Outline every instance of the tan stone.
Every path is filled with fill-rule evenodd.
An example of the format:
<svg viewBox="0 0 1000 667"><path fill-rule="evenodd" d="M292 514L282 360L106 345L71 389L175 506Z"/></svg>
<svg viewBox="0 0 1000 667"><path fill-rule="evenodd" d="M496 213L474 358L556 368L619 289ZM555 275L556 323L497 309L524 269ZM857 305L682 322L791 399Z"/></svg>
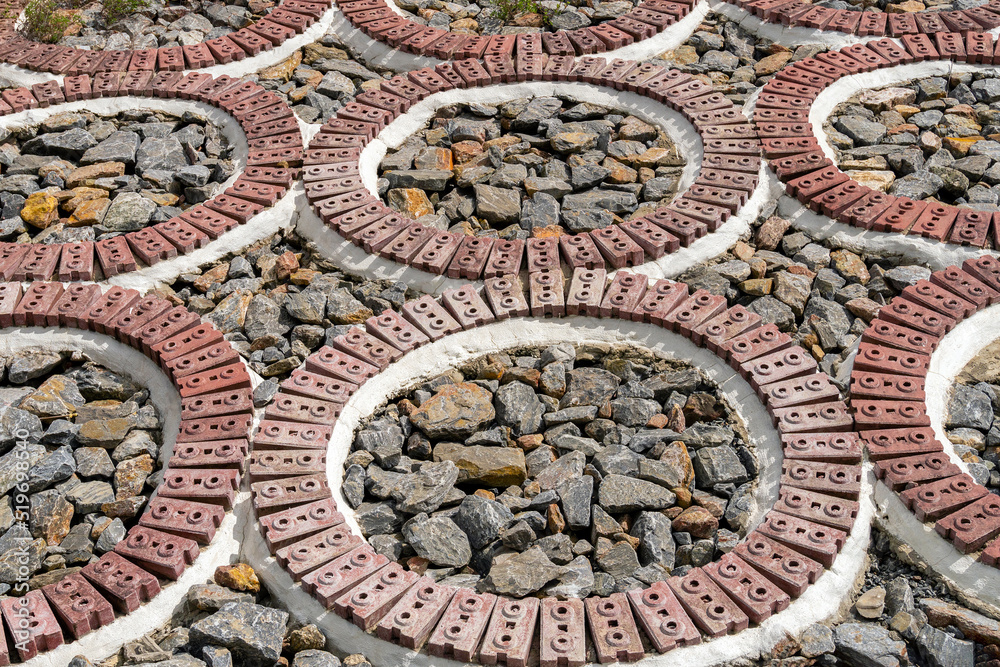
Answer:
<svg viewBox="0 0 1000 667"><path fill-rule="evenodd" d="M295 69L301 64L303 56L301 51L295 51L289 58L275 65L266 68L260 71L258 77L263 80L276 80L289 81Z"/></svg>
<svg viewBox="0 0 1000 667"><path fill-rule="evenodd" d="M235 591L243 592L256 593L260 591L260 582L253 568L249 565L245 563L238 563L235 565L224 565L217 568L214 574L214 579L217 584Z"/></svg>
<svg viewBox="0 0 1000 667"><path fill-rule="evenodd" d="M193 282L193 286L201 292L207 292L213 283L220 283L224 281L228 273L230 263L226 262L213 267L206 271Z"/></svg>
<svg viewBox="0 0 1000 667"><path fill-rule="evenodd" d="M607 182L619 184L634 183L637 177L637 171L622 164L613 158L609 157L602 160L602 166L610 170L609 174L605 179Z"/></svg>
<svg viewBox="0 0 1000 667"><path fill-rule="evenodd" d="M453 22L449 25L451 29L457 31L465 31L474 32L478 29L479 25L477 21L471 18L464 18Z"/></svg>
<svg viewBox="0 0 1000 667"><path fill-rule="evenodd" d="M388 191L388 204L395 210L406 215L411 218L418 218L423 215L429 215L434 213L434 209L424 190L413 188L397 188Z"/></svg>
<svg viewBox="0 0 1000 667"><path fill-rule="evenodd" d="M942 139L942 146L950 151L955 157L959 158L967 156L971 146L978 142L983 140L984 138L980 136L972 137L946 137Z"/></svg>
<svg viewBox="0 0 1000 667"><path fill-rule="evenodd" d="M62 202L62 209L67 212L72 212L82 203L89 200L107 198L109 193L105 190L100 188L84 187L80 186L72 189L72 197Z"/></svg>
<svg viewBox="0 0 1000 667"><path fill-rule="evenodd" d="M660 166L682 166L684 161L676 149L670 149L658 147L648 148L644 153L633 157L633 164L639 167L647 167L654 168Z"/></svg>
<svg viewBox="0 0 1000 667"><path fill-rule="evenodd" d="M346 51L337 48L324 46L317 42L308 45L303 48L303 62L308 65L321 60L348 60L349 57Z"/></svg>
<svg viewBox="0 0 1000 667"><path fill-rule="evenodd" d="M768 56L757 62L754 67L754 71L757 76L766 76L775 73L784 67L792 57L792 52L783 51Z"/></svg>
<svg viewBox="0 0 1000 667"><path fill-rule="evenodd" d="M178 196L174 194L165 192L164 193L148 192L143 194L144 196L160 206L175 206L179 200Z"/></svg>
<svg viewBox="0 0 1000 667"><path fill-rule="evenodd" d="M895 176L894 172L887 170L850 170L845 172L848 177L862 185L875 190L886 192L895 180Z"/></svg>
<svg viewBox="0 0 1000 667"><path fill-rule="evenodd" d="M449 460L454 462L460 470L458 482L465 481L482 484L489 487L506 487L523 483L527 475L524 459L524 450L514 447L466 446L458 443L443 442L434 447L433 456L435 461Z"/></svg>
<svg viewBox="0 0 1000 667"><path fill-rule="evenodd" d="M884 608L886 590L880 586L871 589L867 591L859 597L855 605L856 612L865 619L876 619L880 617Z"/></svg>
<svg viewBox="0 0 1000 667"><path fill-rule="evenodd" d="M662 59L677 65L690 65L698 62L699 58L698 54L694 46L685 44L673 50L662 53L659 57Z"/></svg>
<svg viewBox="0 0 1000 667"><path fill-rule="evenodd" d="M739 285L739 289L743 292L752 296L764 296L770 294L773 290L774 279L769 278L757 278L743 281Z"/></svg>
<svg viewBox="0 0 1000 667"><path fill-rule="evenodd" d="M471 160L484 152L484 146L478 142L470 140L465 140L454 144L451 148L454 164L461 165Z"/></svg>
<svg viewBox="0 0 1000 667"><path fill-rule="evenodd" d="M887 13L915 13L923 11L926 7L923 3L916 0L904 0L906 1L896 4L887 5Z"/></svg>

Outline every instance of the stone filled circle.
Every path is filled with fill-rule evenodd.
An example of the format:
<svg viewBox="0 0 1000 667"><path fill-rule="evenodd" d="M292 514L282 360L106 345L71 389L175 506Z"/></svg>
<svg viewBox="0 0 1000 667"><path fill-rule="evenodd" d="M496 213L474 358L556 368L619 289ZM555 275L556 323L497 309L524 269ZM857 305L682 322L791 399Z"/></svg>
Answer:
<svg viewBox="0 0 1000 667"><path fill-rule="evenodd" d="M443 582L515 598L538 593L577 598L606 595L679 576L728 552L746 535L757 462L738 434L744 427L698 370L686 364L661 360L633 348L613 349L565 344L488 355L420 385L377 411L356 433L342 488L365 537L377 552Z"/></svg>
<svg viewBox="0 0 1000 667"><path fill-rule="evenodd" d="M236 168L228 140L218 128L193 111L178 115L157 111L139 110L110 114L97 114L85 110L52 114L38 125L18 126L3 131L7 138L0 146L0 165L4 165L0 179L0 240L24 243L68 243L104 240L168 220L215 196Z"/></svg>
<svg viewBox="0 0 1000 667"><path fill-rule="evenodd" d="M0 444L5 454L0 457L5 493L0 500L0 587L7 593L19 580L20 540L29 540L27 563L32 589L59 581L111 551L137 521L160 478L161 419L147 392L128 375L114 372L82 355L28 350L0 362L5 369L0 386ZM23 523L14 510L19 487L11 473L18 466L17 434L27 432L29 515Z"/></svg>
<svg viewBox="0 0 1000 667"><path fill-rule="evenodd" d="M666 132L636 117L592 104L555 97L521 98L496 105L453 105L438 110L428 128L408 138L402 146L385 156L380 165L379 190L392 208L424 224L466 234L480 234L494 230L503 239L588 232L649 213L673 199L686 161Z"/></svg>

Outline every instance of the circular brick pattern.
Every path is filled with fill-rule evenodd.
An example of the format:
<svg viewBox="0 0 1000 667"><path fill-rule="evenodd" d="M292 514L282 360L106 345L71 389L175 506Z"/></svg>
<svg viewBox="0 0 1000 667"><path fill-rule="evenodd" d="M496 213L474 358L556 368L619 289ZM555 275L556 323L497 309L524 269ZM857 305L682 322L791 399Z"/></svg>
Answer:
<svg viewBox="0 0 1000 667"><path fill-rule="evenodd" d="M542 664L585 664L588 633L600 661L633 661L644 657L643 635L659 653L748 629L782 610L806 591L835 560L859 516L862 481L861 450L847 406L816 362L773 325L761 326L760 317L702 290L690 293L686 284L621 273L608 283L594 271L578 267L565 299L557 277L558 302L538 298L542 290L532 281L527 298L516 275L486 278L481 294L473 284L445 291L438 300L427 295L404 305L401 315L388 310L314 353L282 386L255 433L250 468L252 494L264 553L257 570L280 565L298 586L328 609L381 638L411 649L425 645L428 655L492 664L498 657L522 666L537 638ZM676 332L731 366L761 398L761 421L772 420L781 436L781 473L762 465L762 475L776 478L776 502L742 543L719 561L628 594L563 601L552 598L506 599L440 585L376 554L352 528L354 521L337 510L345 449L326 450L340 417L349 429L380 400L367 395L359 406L351 398L369 380L384 393L402 386L393 368L409 363L411 374L424 365L408 354L427 354L421 346L479 329L493 341L492 328L547 314L603 317ZM724 387L728 377L712 378Z"/></svg>
<svg viewBox="0 0 1000 667"><path fill-rule="evenodd" d="M164 481L152 496L142 517L115 548L81 571L26 595L32 621L27 640L17 650L21 661L78 639L135 611L161 591L161 579L177 580L211 541L234 503L245 461L253 412L249 375L239 356L218 330L195 314L154 295L142 296L137 291L113 287L105 292L98 286L35 281L25 289L20 283L0 283L0 324L6 336L16 337L20 327L59 327L103 334L131 347L158 364L180 396L180 419L172 454L163 472ZM0 610L9 628L17 625L18 597L9 597L0 604ZM8 661L7 645L0 645L0 663ZM60 622L69 630L64 637Z"/></svg>
<svg viewBox="0 0 1000 667"><path fill-rule="evenodd" d="M330 0L283 0L264 19L230 34L192 45L140 50L95 51L35 42L14 31L14 19L5 20L0 31L0 61L35 71L48 72L61 76L94 75L104 72L136 72L179 71L187 69L200 69L239 61L279 46L286 40L303 32L324 15L331 5ZM24 9L21 2L16 9L11 7L12 12Z"/></svg>
<svg viewBox="0 0 1000 667"><path fill-rule="evenodd" d="M983 563L997 568L1000 559L1000 498L978 483L952 460L932 427L924 388L934 351L957 324L982 309L1000 301L1000 260L986 255L937 272L907 288L880 311L862 337L852 370L850 403L855 416L856 431L875 466L876 474L920 523L932 524L934 530L962 554L970 554Z"/></svg>
<svg viewBox="0 0 1000 667"><path fill-rule="evenodd" d="M275 204L292 185L302 158L302 139L296 117L283 101L257 84L222 75L217 77L202 73L135 71L127 73L113 72L65 77L61 84L53 81L1 92L0 116L40 107L57 109L63 102L116 97L182 98L215 106L236 118L248 141L249 153L242 173L229 189L167 221L102 241L58 244L0 243L0 280L32 281L58 279L64 281L93 280L136 271L205 246Z"/></svg>
<svg viewBox="0 0 1000 667"><path fill-rule="evenodd" d="M830 85L844 77L917 62L937 60L967 63L992 63L996 44L993 35L977 32L961 33L942 32L932 35L905 35L898 41L886 38L825 53L798 62L782 70L762 88L752 118L765 157L789 194L810 208L841 222L866 229L920 236L953 244L976 247L1000 246L1000 218L995 213L926 202L875 191L852 180L832 162L817 140L810 118L816 98Z"/></svg>
<svg viewBox="0 0 1000 667"><path fill-rule="evenodd" d="M403 16L399 10L389 5L390 0L348 0L335 3L351 24L375 40L409 53L446 60L500 56L517 60L534 55L567 56L587 55L611 51L652 37L685 17L699 0L645 0L622 17L593 26L572 30L516 35L473 36L421 25Z"/></svg>
<svg viewBox="0 0 1000 667"><path fill-rule="evenodd" d="M803 0L733 0L733 4L768 22L823 31L834 31L853 35L882 37L887 36L904 38L919 35L934 36L939 33L959 32L964 33L990 30L1000 25L1000 3L993 0L981 6L964 10L942 11L925 11L913 13L892 13L848 10L820 7Z"/></svg>
<svg viewBox="0 0 1000 667"><path fill-rule="evenodd" d="M690 75L651 64L591 57L549 56L545 63L542 53L522 54L515 61L502 55L456 61L403 74L382 83L381 88L360 94L325 124L306 150L303 172L306 193L316 213L328 227L368 252L431 274L474 280L514 273L526 267L533 280L548 280L547 273L584 268L600 272L636 265L661 258L714 231L738 213L757 188L760 171L759 144L748 121L730 101ZM384 128L415 104L439 92L523 81L572 81L630 91L672 107L694 126L702 142L701 169L695 182L666 206L649 215L587 233L508 241L462 235L428 228L393 211L364 185L359 164L363 150Z"/></svg>

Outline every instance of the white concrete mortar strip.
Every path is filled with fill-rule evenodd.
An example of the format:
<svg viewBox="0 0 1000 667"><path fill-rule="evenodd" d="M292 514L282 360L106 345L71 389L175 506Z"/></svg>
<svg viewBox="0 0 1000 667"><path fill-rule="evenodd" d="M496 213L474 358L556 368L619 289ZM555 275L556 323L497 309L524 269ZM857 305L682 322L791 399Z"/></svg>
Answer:
<svg viewBox="0 0 1000 667"><path fill-rule="evenodd" d="M265 209L246 223L238 226L198 249L138 270L117 275L105 280L109 284L146 291L154 287L170 283L182 274L195 271L200 266L214 262L228 254L236 252L291 226L294 214L296 194L303 191L301 181L296 181L292 188L273 206ZM140 109L165 112L180 115L188 111L195 111L221 130L233 148L232 153L236 168L234 172L217 190L222 193L235 182L244 171L249 151L247 139L238 121L223 110L200 101L171 98L151 98L126 96L75 101L44 108L32 109L6 116L0 117L0 128L36 125L53 115L78 111L87 111L99 114L113 114ZM299 122L305 144L319 130L319 126Z"/></svg>
<svg viewBox="0 0 1000 667"><path fill-rule="evenodd" d="M516 318L452 335L407 356L367 382L345 406L334 429L327 455L327 479L349 525L358 532L355 516L341 496L343 466L358 423L403 388L486 353L523 345L525 340L540 346L560 342L642 346L660 357L685 360L698 368L717 384L726 401L735 409L748 429L760 469L751 515L755 526L777 497L782 455L781 443L766 411L748 384L711 352L655 325L581 317L560 319ZM739 634L644 659L641 664L658 667L723 664L740 657L761 655L787 636L800 634L808 625L839 615L864 567L873 508L870 502L871 476L867 470L862 481L860 513L837 561L785 611ZM294 616L318 624L328 637L329 648L350 653L362 652L374 663L382 666L439 667L460 663L416 653L369 635L326 609L294 583L269 552L256 524L244 543L246 556L266 585Z"/></svg>
<svg viewBox="0 0 1000 667"><path fill-rule="evenodd" d="M120 616L112 623L73 641L71 635L65 634L67 643L55 650L43 653L23 664L27 667L64 667L78 654L96 661L114 654L127 642L137 639L169 621L176 607L183 602L191 586L210 580L217 566L235 562L241 542L237 513L249 515L249 494L245 491L240 493L237 508L226 514L210 545L203 548L195 561L176 582L168 582L154 599L135 612ZM0 355L10 355L33 349L57 352L77 350L112 370L125 373L149 389L150 396L162 420L163 445L159 456L161 467L165 467L173 451L179 426L181 403L179 395L171 382L154 362L140 352L106 335L81 330L30 327L0 329Z"/></svg>

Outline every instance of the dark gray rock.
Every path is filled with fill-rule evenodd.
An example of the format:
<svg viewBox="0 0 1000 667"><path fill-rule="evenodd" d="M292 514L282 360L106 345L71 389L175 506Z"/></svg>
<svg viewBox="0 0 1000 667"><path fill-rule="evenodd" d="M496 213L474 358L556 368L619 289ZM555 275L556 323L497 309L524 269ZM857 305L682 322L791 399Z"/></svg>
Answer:
<svg viewBox="0 0 1000 667"><path fill-rule="evenodd" d="M545 408L532 388L522 382L512 382L499 388L494 395L493 401L497 422L502 426L511 428L512 436L516 437L537 432L541 425Z"/></svg>
<svg viewBox="0 0 1000 667"><path fill-rule="evenodd" d="M988 432L993 422L993 411L990 396L976 388L960 384L955 384L949 401L946 428L972 428L984 432Z"/></svg>
<svg viewBox="0 0 1000 667"><path fill-rule="evenodd" d="M893 639L885 628L871 623L843 623L835 628L834 637L837 653L855 667L895 667L904 664L907 656L905 643Z"/></svg>
<svg viewBox="0 0 1000 667"><path fill-rule="evenodd" d="M430 517L419 515L404 525L403 532L405 538L418 555L441 567L463 567L468 564L472 556L471 549L467 535L449 518L441 516Z"/></svg>
<svg viewBox="0 0 1000 667"><path fill-rule="evenodd" d="M919 651L931 667L972 667L975 663L975 654L973 642L960 640L948 633L927 624L920 631L916 639Z"/></svg>
<svg viewBox="0 0 1000 667"><path fill-rule="evenodd" d="M458 511L453 517L455 524L467 535L472 548L478 550L498 539L501 530L513 521L514 517L510 510L501 503L474 495L470 495L463 500Z"/></svg>
<svg viewBox="0 0 1000 667"><path fill-rule="evenodd" d="M192 644L221 646L231 651L235 659L242 664L253 665L271 665L280 657L288 616L286 612L245 602L234 602L226 605L214 614L194 623L190 628L190 637Z"/></svg>
<svg viewBox="0 0 1000 667"><path fill-rule="evenodd" d="M551 562L539 547L532 547L521 553L502 554L494 558L488 575L483 582L485 590L492 593L514 597L524 597L539 590L551 581L563 575L566 569Z"/></svg>
<svg viewBox="0 0 1000 667"><path fill-rule="evenodd" d="M563 515L568 526L572 529L579 530L587 528L590 524L591 508L594 483L594 478L588 475L584 475L568 480L559 487L559 493Z"/></svg>
<svg viewBox="0 0 1000 667"><path fill-rule="evenodd" d="M673 570L676 546L672 536L671 523L670 519L658 512L642 512L637 517L630 531L630 535L640 540L638 555L640 563L644 566L656 563L667 570Z"/></svg>
<svg viewBox="0 0 1000 667"><path fill-rule="evenodd" d="M642 480L622 475L609 475L604 478L599 487L598 494L599 502L603 508L612 513L622 513L648 509L664 509L676 503L676 497L674 493L656 484Z"/></svg>
<svg viewBox="0 0 1000 667"><path fill-rule="evenodd" d="M699 448L692 458L696 479L696 485L700 488L710 489L717 484L732 483L741 483L747 481L749 476L735 449L729 446Z"/></svg>

